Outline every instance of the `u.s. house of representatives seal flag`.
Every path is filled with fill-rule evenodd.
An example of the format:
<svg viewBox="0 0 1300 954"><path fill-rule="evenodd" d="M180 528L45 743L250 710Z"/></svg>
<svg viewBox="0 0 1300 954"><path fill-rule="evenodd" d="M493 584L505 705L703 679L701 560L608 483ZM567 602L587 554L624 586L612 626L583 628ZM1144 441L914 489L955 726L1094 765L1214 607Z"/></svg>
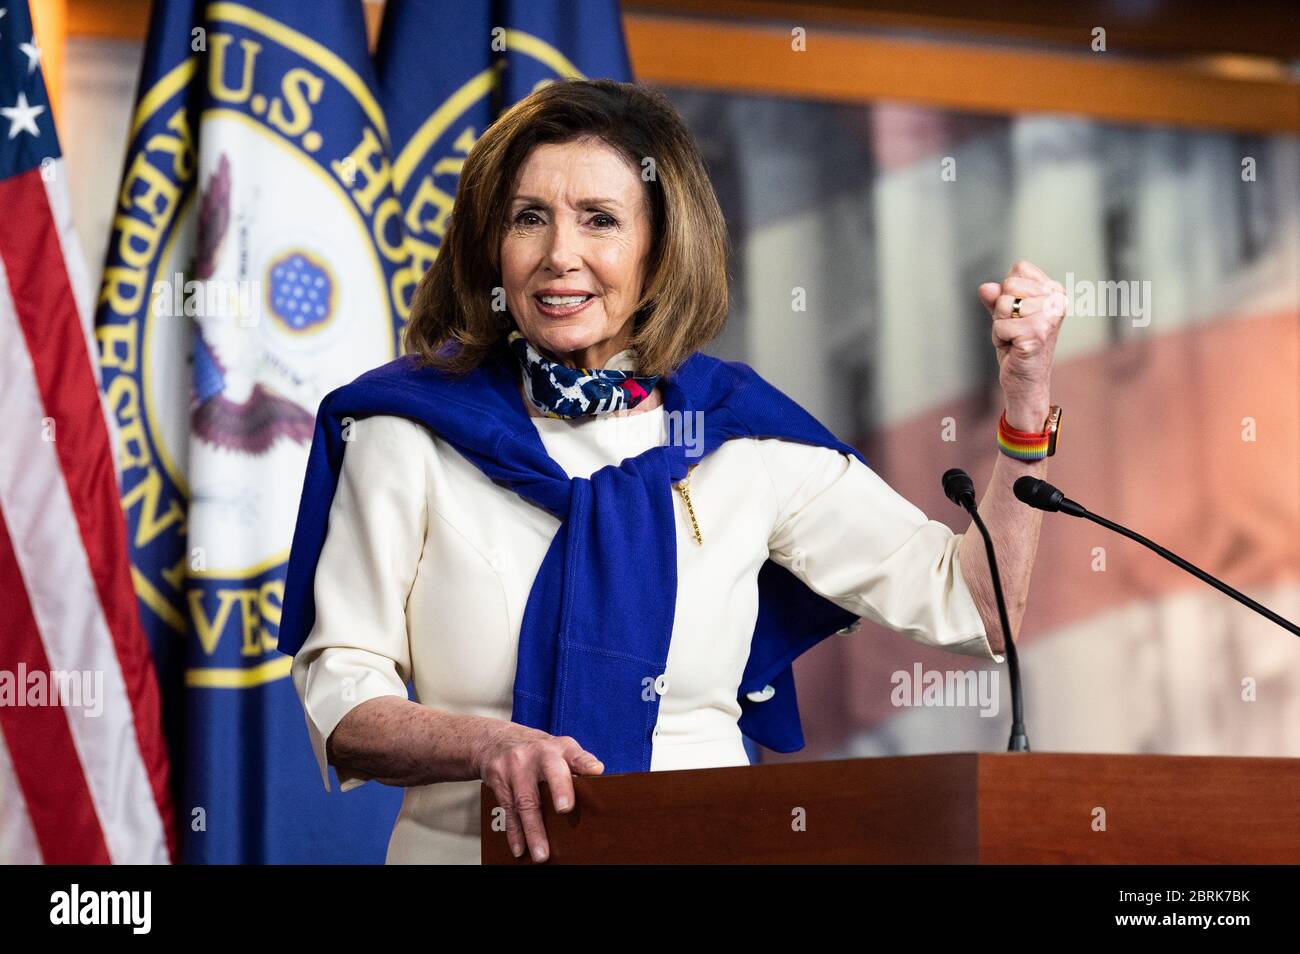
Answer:
<svg viewBox="0 0 1300 954"><path fill-rule="evenodd" d="M400 800L401 790L375 785L344 795L326 792L309 744L302 710L289 677L291 658L275 651L285 570L317 405L324 394L396 356L401 323L393 298L408 272L404 233L388 179L387 127L373 86L361 0L252 0L242 3L156 2L97 316L104 389L121 434L123 486L135 590L169 699L169 739L183 784L177 801L185 860L195 862L381 862Z"/></svg>
<svg viewBox="0 0 1300 954"><path fill-rule="evenodd" d="M564 78L632 80L617 0L467 0L450 4L436 0L404 0L387 4L376 56L382 102L392 135L392 185L402 206L409 254L409 274L416 282L437 256L450 214L461 168L471 147L496 116L543 85ZM402 282L396 297L400 314L407 314L414 282Z"/></svg>

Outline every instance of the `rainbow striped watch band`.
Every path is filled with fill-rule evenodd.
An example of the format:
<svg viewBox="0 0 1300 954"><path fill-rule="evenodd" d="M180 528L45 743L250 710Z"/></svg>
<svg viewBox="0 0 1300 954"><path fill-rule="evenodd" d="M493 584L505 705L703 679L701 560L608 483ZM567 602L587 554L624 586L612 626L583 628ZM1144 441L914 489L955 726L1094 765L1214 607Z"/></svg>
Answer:
<svg viewBox="0 0 1300 954"><path fill-rule="evenodd" d="M1053 406L1044 431L1037 433L1021 431L1011 427L1007 422L1004 410L999 420L997 432L997 443L1000 450L1012 458L1022 461L1035 461L1043 459L1054 454L1056 449L1056 439L1060 415L1059 407Z"/></svg>

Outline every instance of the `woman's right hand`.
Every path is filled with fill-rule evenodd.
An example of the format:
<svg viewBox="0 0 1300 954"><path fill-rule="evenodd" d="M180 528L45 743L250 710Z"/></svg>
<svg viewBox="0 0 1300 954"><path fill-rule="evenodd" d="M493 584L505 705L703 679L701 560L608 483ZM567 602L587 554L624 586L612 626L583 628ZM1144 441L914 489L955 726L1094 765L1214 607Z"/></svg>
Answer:
<svg viewBox="0 0 1300 954"><path fill-rule="evenodd" d="M602 762L570 736L557 737L536 729L511 722L506 722L489 730L479 749L476 761L479 777L491 788L504 811L508 842L515 857L520 857L527 845L535 862L544 862L550 854L542 817L539 781L547 781L557 813L572 811L576 799L571 775L599 775L605 770Z"/></svg>

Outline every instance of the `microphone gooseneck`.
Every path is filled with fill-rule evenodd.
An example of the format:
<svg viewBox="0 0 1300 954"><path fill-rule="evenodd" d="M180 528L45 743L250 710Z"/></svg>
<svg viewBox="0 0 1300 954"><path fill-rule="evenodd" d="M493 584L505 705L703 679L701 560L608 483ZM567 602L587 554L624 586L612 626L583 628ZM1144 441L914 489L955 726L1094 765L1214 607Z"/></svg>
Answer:
<svg viewBox="0 0 1300 954"><path fill-rule="evenodd" d="M1077 503L1066 498L1060 490L1043 480L1023 475L1015 481L1013 488L1016 497L1029 506L1049 512L1061 511L1087 519L1142 544L1176 565L1224 593L1295 635L1300 637L1300 627L1179 556L1134 531L1091 512Z"/></svg>
<svg viewBox="0 0 1300 954"><path fill-rule="evenodd" d="M984 541L1005 647L1005 653L1011 686L1012 704L1012 726L1007 750L1012 752L1029 751L1030 747L1024 722L1023 703L1018 656L1011 630L991 536L977 510L973 481L965 471L959 468L953 468L944 473L942 481L945 494L952 501L970 514Z"/></svg>

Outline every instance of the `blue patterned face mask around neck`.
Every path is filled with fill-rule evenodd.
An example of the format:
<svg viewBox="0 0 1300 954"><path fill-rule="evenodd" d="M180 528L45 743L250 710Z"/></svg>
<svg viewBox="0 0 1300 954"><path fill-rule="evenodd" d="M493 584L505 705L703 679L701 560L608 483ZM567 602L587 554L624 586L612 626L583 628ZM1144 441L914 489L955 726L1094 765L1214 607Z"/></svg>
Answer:
<svg viewBox="0 0 1300 954"><path fill-rule="evenodd" d="M656 386L660 376L636 376L633 371L601 369L575 369L553 362L541 355L518 330L512 330L506 340L522 369L525 391L529 401L543 416L569 419L635 408Z"/></svg>

